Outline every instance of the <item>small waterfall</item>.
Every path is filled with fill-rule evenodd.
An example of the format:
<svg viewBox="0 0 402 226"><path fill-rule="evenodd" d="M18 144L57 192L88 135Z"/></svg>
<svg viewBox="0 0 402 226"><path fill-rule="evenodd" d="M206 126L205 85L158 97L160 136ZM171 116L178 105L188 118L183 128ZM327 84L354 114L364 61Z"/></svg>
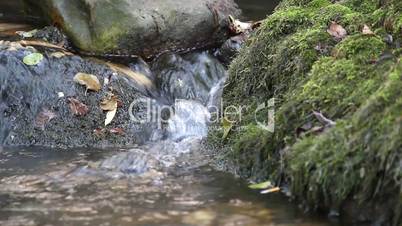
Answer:
<svg viewBox="0 0 402 226"><path fill-rule="evenodd" d="M223 88L227 75L226 71L222 64L212 56L207 53L193 53L184 56L169 54L158 59L153 68L152 73L147 73L149 78L155 78L155 87L159 90L162 102L155 99L149 99L145 101L151 105L143 104L152 110L153 117L160 117L155 120L161 130L154 130L154 135L151 137L158 137L141 146L123 153L118 154L104 160L99 166L103 174L109 175L115 178L123 176L143 174L151 170L158 170L175 165L176 159L182 155L199 149L201 140L207 136L208 128L211 118L211 113L209 109L216 109L219 103ZM168 119L161 119L167 116L165 110L169 110ZM89 168L85 168L80 171L88 173ZM163 102L171 103L166 106ZM163 110L159 109L163 106Z"/></svg>
<svg viewBox="0 0 402 226"><path fill-rule="evenodd" d="M210 114L208 110L205 106L198 102L193 100L178 100L174 106L175 111L173 117L170 118L167 129L168 133L168 138L174 141L179 141L185 138L192 137L198 138L202 138L206 136L208 131L208 122L210 118Z"/></svg>

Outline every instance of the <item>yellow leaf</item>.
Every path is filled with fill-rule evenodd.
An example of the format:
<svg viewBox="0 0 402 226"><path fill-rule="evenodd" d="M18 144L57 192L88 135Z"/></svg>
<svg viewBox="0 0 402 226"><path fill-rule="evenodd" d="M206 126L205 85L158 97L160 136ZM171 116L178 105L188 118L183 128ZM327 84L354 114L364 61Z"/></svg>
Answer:
<svg viewBox="0 0 402 226"><path fill-rule="evenodd" d="M132 71L129 67L123 65L106 62L107 65L114 71L122 74L126 76L130 79L136 82L137 84L142 85L146 87L151 89L154 88L153 82L147 77L144 75L143 74Z"/></svg>
<svg viewBox="0 0 402 226"><path fill-rule="evenodd" d="M82 73L77 73L74 78L74 81L82 85L85 85L87 89L87 90L98 91L101 89L101 85L97 77L94 75Z"/></svg>
<svg viewBox="0 0 402 226"><path fill-rule="evenodd" d="M105 99L101 102L100 106L102 110L107 111L111 111L117 108L118 107L118 103L116 99L111 98L109 99Z"/></svg>
<svg viewBox="0 0 402 226"><path fill-rule="evenodd" d="M44 56L40 53L32 53L28 55L23 58L23 62L27 65L31 66L38 65L44 58Z"/></svg>
<svg viewBox="0 0 402 226"><path fill-rule="evenodd" d="M51 54L51 56L57 58L61 58L65 56L66 55L62 52L55 52Z"/></svg>
<svg viewBox="0 0 402 226"><path fill-rule="evenodd" d="M113 120L117 112L117 105L116 108L113 110L107 112L105 122L105 126L109 125Z"/></svg>
<svg viewBox="0 0 402 226"><path fill-rule="evenodd" d="M233 127L233 123L224 117L222 120L222 126L224 131L223 134L222 139L226 139L230 132Z"/></svg>
<svg viewBox="0 0 402 226"><path fill-rule="evenodd" d="M281 190L279 187L276 187L274 188L269 189L262 191L261 190L261 194L268 194L278 192Z"/></svg>
<svg viewBox="0 0 402 226"><path fill-rule="evenodd" d="M251 189L266 189L270 187L272 187L272 183L269 181L265 181L267 182L263 182L258 184L253 184L248 187Z"/></svg>

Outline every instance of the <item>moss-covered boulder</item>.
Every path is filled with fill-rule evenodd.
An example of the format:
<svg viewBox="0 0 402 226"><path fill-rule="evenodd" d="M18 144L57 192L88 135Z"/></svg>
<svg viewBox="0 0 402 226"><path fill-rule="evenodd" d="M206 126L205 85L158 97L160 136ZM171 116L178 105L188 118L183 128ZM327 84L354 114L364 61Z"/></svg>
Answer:
<svg viewBox="0 0 402 226"><path fill-rule="evenodd" d="M238 16L240 12L233 0L189 0L185 1L167 0L155 0L151 1L135 0L50 0L24 0L33 8L39 8L50 22L59 26L67 33L77 47L85 51L97 53L136 54L144 56L150 56L168 50L176 50L186 48L211 46L226 40L226 29L228 14Z"/></svg>
<svg viewBox="0 0 402 226"><path fill-rule="evenodd" d="M257 180L262 178L290 185L293 196L311 208L338 211L345 214L354 209L354 219L376 221L381 224L401 225L402 198L401 167L401 124L400 91L402 75L400 67L402 32L402 6L399 0L330 1L326 0L283 0L273 14L266 19L259 30L252 36L230 67L228 83L224 92L224 102L228 105L242 105L242 114L227 140L230 153L241 175ZM266 131L255 119L266 116L266 112L260 110L259 105L275 97L275 132ZM334 37L327 31L333 22L347 30L347 36L341 39ZM328 119L336 122L336 126L326 124L315 112L320 112ZM374 34L362 33L365 24Z"/></svg>

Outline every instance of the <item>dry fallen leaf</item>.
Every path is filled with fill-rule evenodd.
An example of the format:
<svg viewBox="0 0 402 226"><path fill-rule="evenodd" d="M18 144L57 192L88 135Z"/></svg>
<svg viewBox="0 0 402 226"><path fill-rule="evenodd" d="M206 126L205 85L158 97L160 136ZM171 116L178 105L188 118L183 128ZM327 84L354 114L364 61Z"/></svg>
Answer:
<svg viewBox="0 0 402 226"><path fill-rule="evenodd" d="M85 85L87 89L87 90L98 91L101 89L101 85L97 77L94 75L83 73L77 73L74 78L74 81L82 85Z"/></svg>
<svg viewBox="0 0 402 226"><path fill-rule="evenodd" d="M262 191L261 190L261 194L268 194L278 192L281 190L279 187L276 187L274 188L269 189Z"/></svg>
<svg viewBox="0 0 402 226"><path fill-rule="evenodd" d="M66 56L66 54L62 52L55 52L51 54L51 56L57 58L61 58L65 56Z"/></svg>
<svg viewBox="0 0 402 226"><path fill-rule="evenodd" d="M368 25L364 25L362 32L364 35L374 35L374 33L370 28Z"/></svg>
<svg viewBox="0 0 402 226"><path fill-rule="evenodd" d="M253 28L254 23L248 22L241 22L241 21L234 18L232 17L234 16L229 16L229 27L231 32L236 35L249 31L251 31Z"/></svg>
<svg viewBox="0 0 402 226"><path fill-rule="evenodd" d="M119 101L117 97L113 94L109 94L106 98L103 99L100 105L101 109L105 111L111 111L117 108L119 104Z"/></svg>
<svg viewBox="0 0 402 226"><path fill-rule="evenodd" d="M327 31L330 35L336 38L341 39L345 38L347 35L347 31L340 25L335 22L331 22L331 24L328 30Z"/></svg>
<svg viewBox="0 0 402 226"><path fill-rule="evenodd" d="M112 130L111 128L109 132L112 134L119 135L123 135L124 133L124 129L120 128L113 128Z"/></svg>
<svg viewBox="0 0 402 226"><path fill-rule="evenodd" d="M104 137L106 133L106 130L103 128L98 128L93 131L95 133L93 134L99 137Z"/></svg>
<svg viewBox="0 0 402 226"><path fill-rule="evenodd" d="M74 98L68 98L69 104L70 109L73 114L77 116L84 116L89 112L89 108L84 104L80 101Z"/></svg>
<svg viewBox="0 0 402 226"><path fill-rule="evenodd" d="M17 34L23 38L31 38L39 31L36 29L29 31L16 31L16 35Z"/></svg>
<svg viewBox="0 0 402 226"><path fill-rule="evenodd" d="M113 120L117 112L117 106L115 109L107 112L105 122L105 126L109 125Z"/></svg>
<svg viewBox="0 0 402 226"><path fill-rule="evenodd" d="M120 73L126 76L130 79L134 81L140 85L142 85L149 89L153 89L154 88L154 84L153 83L148 77L143 74L132 71L129 67L123 65L106 62L106 65L108 65L110 69L111 69L116 72Z"/></svg>
<svg viewBox="0 0 402 226"><path fill-rule="evenodd" d="M43 130L45 130L45 125L57 116L55 113L46 108L45 108L37 115L34 122L34 126L35 128L39 128Z"/></svg>

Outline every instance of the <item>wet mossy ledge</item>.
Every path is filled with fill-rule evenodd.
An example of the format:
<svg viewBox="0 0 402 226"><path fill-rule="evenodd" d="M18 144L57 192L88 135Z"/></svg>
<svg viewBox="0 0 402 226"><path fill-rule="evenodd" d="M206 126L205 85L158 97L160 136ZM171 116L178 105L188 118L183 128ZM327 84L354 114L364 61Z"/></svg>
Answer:
<svg viewBox="0 0 402 226"><path fill-rule="evenodd" d="M344 0L340 1L318 0L283 0L274 13L264 21L261 27L248 41L230 67L230 76L225 88L223 101L225 105L247 105L247 110L243 111L242 120L237 122L224 143L229 155L235 164L239 174L254 180L270 180L283 185L289 185L295 199L311 210L325 210L352 216L355 220L376 222L380 225L402 225L402 64L401 60L402 24L402 0ZM275 97L275 133L264 130L255 123L254 114L257 105ZM343 40L337 40L326 31L333 21L345 28L348 34ZM328 119L336 122L335 126L324 126L312 111L322 112ZM222 143L221 132L210 132L210 142ZM374 34L362 34L363 26L368 25Z"/></svg>

